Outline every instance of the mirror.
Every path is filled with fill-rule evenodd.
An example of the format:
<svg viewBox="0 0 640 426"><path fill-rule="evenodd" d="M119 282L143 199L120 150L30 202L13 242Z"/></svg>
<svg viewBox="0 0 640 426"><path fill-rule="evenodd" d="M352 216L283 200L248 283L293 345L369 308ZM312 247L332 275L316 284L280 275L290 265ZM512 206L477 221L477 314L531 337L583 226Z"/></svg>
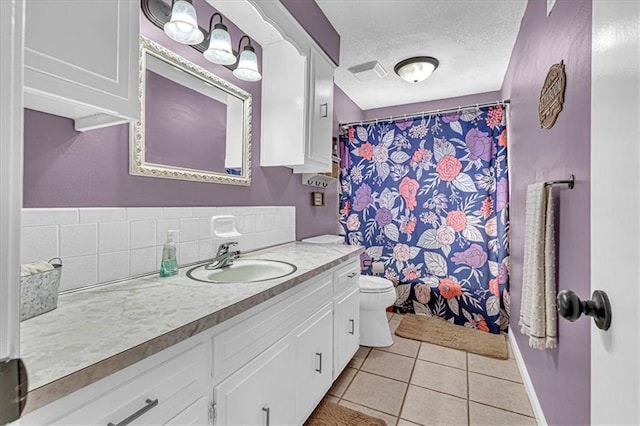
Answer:
<svg viewBox="0 0 640 426"><path fill-rule="evenodd" d="M238 185L251 185L251 125L252 99L250 94L145 37L140 37L139 94L141 109L141 120L131 125L130 146L130 174L143 176Z"/></svg>

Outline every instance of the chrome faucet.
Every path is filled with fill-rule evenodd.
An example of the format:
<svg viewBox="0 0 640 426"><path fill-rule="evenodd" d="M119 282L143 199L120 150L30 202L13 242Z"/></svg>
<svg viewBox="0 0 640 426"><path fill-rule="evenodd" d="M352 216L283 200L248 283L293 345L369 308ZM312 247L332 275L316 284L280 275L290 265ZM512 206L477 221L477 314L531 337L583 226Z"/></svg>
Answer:
<svg viewBox="0 0 640 426"><path fill-rule="evenodd" d="M204 267L208 270L213 270L232 265L234 260L240 255L240 251L230 251L230 247L239 244L236 242L229 242L227 243L223 243L219 245L216 256L212 259L213 260Z"/></svg>

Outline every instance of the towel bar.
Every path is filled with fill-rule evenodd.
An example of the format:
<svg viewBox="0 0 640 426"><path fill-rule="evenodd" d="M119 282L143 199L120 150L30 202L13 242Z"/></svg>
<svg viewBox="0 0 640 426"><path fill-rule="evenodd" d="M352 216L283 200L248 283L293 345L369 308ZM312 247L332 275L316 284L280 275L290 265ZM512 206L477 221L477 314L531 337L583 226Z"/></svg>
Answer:
<svg viewBox="0 0 640 426"><path fill-rule="evenodd" d="M563 184L567 184L569 189L573 189L575 185L575 177L572 173L569 180L563 180L549 181L545 182L545 186Z"/></svg>

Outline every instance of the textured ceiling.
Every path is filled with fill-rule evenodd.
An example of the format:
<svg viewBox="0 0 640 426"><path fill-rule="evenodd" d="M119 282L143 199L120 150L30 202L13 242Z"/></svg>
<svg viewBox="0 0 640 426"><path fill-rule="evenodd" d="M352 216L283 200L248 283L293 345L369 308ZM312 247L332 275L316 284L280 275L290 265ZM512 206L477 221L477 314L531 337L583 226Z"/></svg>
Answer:
<svg viewBox="0 0 640 426"><path fill-rule="evenodd" d="M315 0L341 36L340 65L335 72L335 82L347 95L363 109L367 109L447 98L499 90L504 76L526 6L526 0L326 0ZM440 62L439 68L427 79L417 84L407 83L393 72L394 65L401 60L413 56L435 56ZM388 73L383 79L366 82L356 79L347 68L374 60L379 61Z"/></svg>

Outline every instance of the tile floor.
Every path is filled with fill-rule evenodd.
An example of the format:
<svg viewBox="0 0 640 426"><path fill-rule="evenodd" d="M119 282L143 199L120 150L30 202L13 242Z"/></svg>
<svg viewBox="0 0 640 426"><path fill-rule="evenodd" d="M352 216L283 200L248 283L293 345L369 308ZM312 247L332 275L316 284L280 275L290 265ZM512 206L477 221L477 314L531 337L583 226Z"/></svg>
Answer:
<svg viewBox="0 0 640 426"><path fill-rule="evenodd" d="M394 334L394 344L387 348L375 348L361 347L327 394L326 399L384 420L389 426L436 425L537 425L515 361L509 347L510 359L498 360L400 337ZM401 315L388 313L391 330L395 331L401 320Z"/></svg>

